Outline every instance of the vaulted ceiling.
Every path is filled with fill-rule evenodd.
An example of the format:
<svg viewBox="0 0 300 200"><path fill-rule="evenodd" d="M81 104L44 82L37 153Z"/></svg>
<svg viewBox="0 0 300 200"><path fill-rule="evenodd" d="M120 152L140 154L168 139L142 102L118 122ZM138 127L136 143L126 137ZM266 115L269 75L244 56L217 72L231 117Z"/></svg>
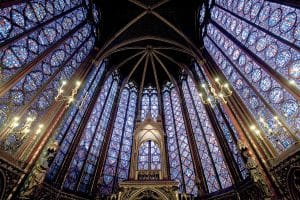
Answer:
<svg viewBox="0 0 300 200"><path fill-rule="evenodd" d="M96 2L98 8L100 8L102 23L99 28L100 32L98 40L99 52L97 58L102 57L108 57L110 62L111 70L118 68L121 76L143 86L152 85L161 85L172 78L178 79L181 69L179 66L189 66L192 61L189 50L189 45L182 36L183 33L191 42L197 45L199 42L199 34L197 22L199 8L204 2L200 0L191 1L173 0L131 0L127 1L111 0L101 0ZM113 53L107 53L113 49L117 50Z"/></svg>

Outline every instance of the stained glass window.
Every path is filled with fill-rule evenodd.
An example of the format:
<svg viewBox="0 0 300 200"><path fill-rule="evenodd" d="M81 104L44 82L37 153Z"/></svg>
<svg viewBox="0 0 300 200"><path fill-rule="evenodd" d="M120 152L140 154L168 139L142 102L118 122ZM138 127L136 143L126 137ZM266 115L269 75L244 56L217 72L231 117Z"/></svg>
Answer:
<svg viewBox="0 0 300 200"><path fill-rule="evenodd" d="M204 2L199 13L199 24L202 24L204 20L206 11L205 5Z"/></svg>
<svg viewBox="0 0 300 200"><path fill-rule="evenodd" d="M222 104L216 104L216 105L212 107L215 115L221 128L230 149L236 165L238 166L239 172L244 180L248 175L248 172L245 166L245 164L237 147L237 142L240 138L236 131L236 130L229 119L224 109ZM199 79L202 83L207 82L207 78L201 66L199 67L196 63L195 65L195 70L197 75Z"/></svg>
<svg viewBox="0 0 300 200"><path fill-rule="evenodd" d="M72 105L71 106L65 116L60 126L55 132L55 138L62 148L60 148L48 172L47 178L49 182L53 182L63 162L65 157L69 150L71 144L74 139L75 135L80 124L83 116L87 109L88 105L91 100L97 86L102 77L105 66L105 62L101 62L103 63L97 68L93 68L86 79L84 84L85 84L79 92L77 96L77 101L81 101L80 104Z"/></svg>
<svg viewBox="0 0 300 200"><path fill-rule="evenodd" d="M139 149L138 156L138 169L141 170L160 170L161 168L161 158L160 149L158 144L151 140L150 140L143 142Z"/></svg>
<svg viewBox="0 0 300 200"><path fill-rule="evenodd" d="M126 85L121 94L120 101L118 105L117 115L115 120L110 143L105 163L103 175L103 184L100 189L101 194L108 194L112 193L112 189L115 188L118 181L124 180L128 179L129 167L130 166L131 150L133 136L133 132L135 123L135 119L137 100L137 92L136 88L134 84L130 82L130 83Z"/></svg>
<svg viewBox="0 0 300 200"><path fill-rule="evenodd" d="M210 121L207 113L204 106L201 101L194 83L192 79L188 77L187 81L183 81L182 87L186 104L190 119L193 131L199 154L199 155L207 183L209 192L214 192L220 189L226 188L232 185L230 174L227 166L225 162L223 154Z"/></svg>
<svg viewBox="0 0 300 200"><path fill-rule="evenodd" d="M75 8L79 7L82 2L78 0L74 1L47 1L43 0L41 1L35 1L17 4L10 7L4 7L0 9L0 21L2 22L0 26L0 42L4 41L10 38L20 35L26 31L31 30L35 28L42 23L47 24L51 22L54 17L62 13L66 14L70 13Z"/></svg>
<svg viewBox="0 0 300 200"><path fill-rule="evenodd" d="M150 115L151 113L151 117L153 120L157 120L158 114L159 113L158 106L158 101L157 90L155 89L151 86L144 88L141 104L141 116L142 122L146 117L146 116L148 113L148 111Z"/></svg>
<svg viewBox="0 0 300 200"><path fill-rule="evenodd" d="M75 154L66 175L66 178L63 184L64 188L75 190L77 185L80 192L85 192L88 190L97 167L97 159L101 150L102 143L107 129L108 122L110 118L112 108L116 94L118 85L118 78L111 76L105 82L97 99L91 114L85 127L82 134L79 144L76 149Z"/></svg>
<svg viewBox="0 0 300 200"><path fill-rule="evenodd" d="M94 21L97 23L99 23L100 19L100 17L99 13L95 4L93 4L93 11L92 9Z"/></svg>
<svg viewBox="0 0 300 200"><path fill-rule="evenodd" d="M211 15L211 22L208 26L207 36L204 39L204 43L207 50L219 66L222 72L246 105L254 117L266 136L271 142L277 151L281 152L291 146L294 142L292 138L299 137L300 123L299 117L300 113L298 104L296 94L286 88L293 86L299 88L299 39L297 37L299 26L296 19L300 17L298 9L276 3L265 1L235 1L237 0L226 1L218 0L212 10ZM292 85L286 85L288 81Z"/></svg>
<svg viewBox="0 0 300 200"><path fill-rule="evenodd" d="M298 20L300 15L299 13L299 9L291 7L277 3L268 1L256 1L252 0L248 1L243 1L233 0L229 1L221 0L217 0L216 2L220 8L242 18L243 20L250 24L254 27L260 29L269 35L276 35L280 37L275 37L280 40L284 40L290 43L292 43L298 46L300 45L300 29Z"/></svg>
<svg viewBox="0 0 300 200"><path fill-rule="evenodd" d="M45 58L36 64L35 68L23 78L2 97L0 99L0 104L4 106L11 102L10 108L5 112L17 112L35 96L41 93L41 88L44 84L48 84L50 81L55 82L59 81L61 79L69 79L82 62L87 54L88 54L94 43L93 37L88 40L89 36L90 24L83 27L55 50L51 53ZM48 105L46 101L49 100L45 97L41 97L46 103L38 105L42 108ZM70 45L75 38L77 42L71 47ZM76 52L81 46L81 53ZM55 77L54 81L51 81L52 77ZM59 67L66 65L63 69ZM80 35L81 40L77 39ZM54 90L51 95L54 96ZM12 98L12 101L7 100Z"/></svg>
<svg viewBox="0 0 300 200"><path fill-rule="evenodd" d="M148 93L146 93L146 90L143 94L141 104L141 120L143 121L146 117L146 116L149 111L149 107L150 101Z"/></svg>
<svg viewBox="0 0 300 200"><path fill-rule="evenodd" d="M296 125L289 128L296 130L298 129L297 124L297 117L299 113L298 108L297 101L284 89L277 83L273 81L271 77L265 76L266 78L262 77L262 71L260 66L254 64L250 60L244 68L238 68L243 70L244 74L242 74L225 54L212 43L210 44L211 40L205 37L205 42L209 50L216 48L214 52L218 54L218 62L222 63L223 68L221 67L225 75L231 83L241 96L244 101L248 101L246 104L250 105L249 109L250 108L255 117L256 116L265 118L267 122L269 127L275 127L277 123L274 117L278 115L277 112L282 113L282 116L287 124L294 124ZM288 147L293 143L289 135L289 133L285 130L281 129L278 131L282 134L277 134L275 135L267 131L268 136L277 150L280 151ZM268 90L264 91L265 81L264 81L267 77L271 81L268 87ZM249 82L250 80L257 83L253 89ZM269 109L268 105L272 105L276 112L273 111L273 109ZM262 127L264 130L264 124L260 124ZM212 55L214 58L217 55ZM289 115L292 118L288 118Z"/></svg>
<svg viewBox="0 0 300 200"><path fill-rule="evenodd" d="M80 0L72 1L62 1L58 0L52 2L43 0L20 3L7 7L0 8L0 62L1 66L0 71L0 86L8 90L0 98L0 128L11 118L22 113L22 118L29 116L34 117L37 119L41 118L54 102L54 98L57 94L57 89L63 80L70 80L83 62L94 46L95 41L95 37L92 31L94 25L87 21L87 10ZM32 126L36 126L37 120ZM14 82L13 86L9 81Z"/></svg>
<svg viewBox="0 0 300 200"><path fill-rule="evenodd" d="M69 37L64 37L67 33L76 31L75 27L79 28L81 23L86 19L86 12L83 8L79 8L64 16L54 21L39 28L35 28L33 32L28 35L18 38L0 48L0 60L2 64L1 73L4 78L1 82L5 82L15 74L21 70L27 68L31 62L36 62L41 59L37 56L39 56L47 54L46 50L53 44L63 37L62 41L66 41ZM56 55L52 59L52 65L59 65L65 54L60 50L56 50ZM82 41L83 34L88 35L90 30L86 30L72 39L74 40L69 39L69 48L74 46L78 40Z"/></svg>
<svg viewBox="0 0 300 200"><path fill-rule="evenodd" d="M165 128L167 136L167 144L170 166L170 171L171 179L179 182L180 191L195 195L197 194L197 188L195 185L195 173L192 159L191 152L188 140L182 112L181 107L181 102L175 88L169 83L163 87L163 104L165 120Z"/></svg>

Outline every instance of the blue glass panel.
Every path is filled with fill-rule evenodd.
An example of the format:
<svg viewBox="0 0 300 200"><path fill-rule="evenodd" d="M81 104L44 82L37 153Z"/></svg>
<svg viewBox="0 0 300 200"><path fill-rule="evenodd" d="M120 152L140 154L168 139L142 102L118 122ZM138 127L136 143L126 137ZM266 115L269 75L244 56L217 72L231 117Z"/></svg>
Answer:
<svg viewBox="0 0 300 200"><path fill-rule="evenodd" d="M0 83L2 83L6 81L26 66L44 52L51 45L56 42L68 33L83 21L86 17L86 11L82 8L78 8L70 13L42 27L37 29L28 35L14 41L5 47L0 49L0 61L3 66L0 68L0 73L4 75ZM63 28L66 19L72 19L72 23L67 27ZM78 19L77 18L78 15L82 15L82 17Z"/></svg>
<svg viewBox="0 0 300 200"><path fill-rule="evenodd" d="M26 3L20 3L13 5L10 7L5 7L0 9L0 21L4 23L0 23L0 43L24 32L39 25L40 23L45 22L58 15L63 11L67 11L74 7L79 5L82 1L67 1L69 2L59 1L63 3L63 9L59 6L60 7L55 6L57 1L34 0Z"/></svg>
<svg viewBox="0 0 300 200"><path fill-rule="evenodd" d="M90 51L91 47L87 48L85 47L90 46L89 43L94 43L94 38L90 38L85 44L83 42L79 42L67 53L67 47L73 40L75 38L87 29L90 30L90 25L86 25L73 35L55 50L49 54L46 58L39 63L37 63L34 69L30 72L13 87L6 93L7 97L0 97L0 104L7 104L7 98L13 98L16 91L24 92L23 97L24 101L11 105L10 109L14 109L14 112L18 112L24 105L29 103L32 98L36 95L40 95L37 105L33 109L44 110L49 107L52 103L56 94L59 82L62 79L68 80L79 66ZM81 47L80 51L83 55L81 60L75 60L77 54L76 50ZM48 84L45 90L48 92L42 92L45 94L41 94L40 88L45 84ZM87 41L89 35L84 35L84 37ZM58 68L64 63L64 68L62 69ZM54 79L49 85L50 78Z"/></svg>
<svg viewBox="0 0 300 200"><path fill-rule="evenodd" d="M72 161L64 182L64 188L67 188L71 190L75 190L75 187L79 182L81 185L79 189L83 192L87 190L94 173L102 143L110 116L111 110L114 100L117 88L118 81L113 79L111 75L107 81L104 84L102 89L98 97L88 121L85 127L79 144L76 150L75 155ZM82 176L80 180L79 175L82 168L84 176Z"/></svg>
<svg viewBox="0 0 300 200"><path fill-rule="evenodd" d="M56 141L60 143L62 148L58 151L57 155L52 164L48 172L47 178L49 181L53 181L58 171L62 164L64 158L70 146L70 145L74 138L76 132L80 124L82 118L87 109L88 105L91 100L96 87L98 85L103 73L105 66L105 62L98 68L94 68L89 74L84 84L85 84L80 90L75 100L83 100L81 104L77 105L72 105L62 121L61 125L55 130Z"/></svg>
<svg viewBox="0 0 300 200"><path fill-rule="evenodd" d="M195 184L195 175L193 163L192 159L188 140L181 108L181 102L179 96L174 88L170 89L165 86L163 93L163 100L165 119L165 127L167 135L168 150L169 156L170 168L171 176L172 180L177 180L180 184L180 191L183 191L183 187L185 186L185 191L189 194L197 195L197 188Z"/></svg>

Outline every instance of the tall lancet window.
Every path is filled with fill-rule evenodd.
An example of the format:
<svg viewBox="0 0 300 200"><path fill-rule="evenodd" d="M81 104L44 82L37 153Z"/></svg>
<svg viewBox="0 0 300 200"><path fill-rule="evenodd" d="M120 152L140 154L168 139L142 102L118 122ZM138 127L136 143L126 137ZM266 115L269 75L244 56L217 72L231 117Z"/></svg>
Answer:
<svg viewBox="0 0 300 200"><path fill-rule="evenodd" d="M4 128L4 125L8 123L16 116L20 117L19 126L23 126L28 116L35 120L31 125L32 130L36 128L39 121L50 107L55 101L55 97L62 80L70 80L89 54L95 43L95 34L91 31L94 26L91 21L87 21L87 9L82 1L77 0L75 1L31 1L10 3L0 8L0 88L1 92L0 97L0 129ZM35 136L30 136L39 139L40 135ZM74 83L68 82L69 86Z"/></svg>
<svg viewBox="0 0 300 200"><path fill-rule="evenodd" d="M179 96L176 90L171 83L169 83L164 86L163 91L163 103L165 123L165 127L167 138L167 143L169 159L170 167L171 179L179 181L180 185L180 191L185 192L189 194L197 195L197 188L195 185L195 172L191 155L191 152L189 144L185 125L182 112L181 103Z"/></svg>
<svg viewBox="0 0 300 200"><path fill-rule="evenodd" d="M78 107L78 105L72 105L69 110L66 114L60 125L55 132L55 139L59 144L60 148L48 172L47 178L49 182L54 182L56 178L58 172L61 167L66 155L69 151L71 144L74 140L76 132L81 122L82 118L86 112L89 104L95 92L96 87L99 87L99 83L102 77L105 66L105 61L98 67L93 68L86 79L87 80L83 83L84 85L78 94L76 100L79 101L83 100Z"/></svg>
<svg viewBox="0 0 300 200"><path fill-rule="evenodd" d="M135 119L137 103L137 89L133 83L128 83L123 90L121 94L120 100L118 106L117 115L115 120L112 134L103 172L103 184L101 185L100 192L102 194L110 194L113 192L113 188L117 187L118 182L123 180L127 180L128 178L130 163L132 142L133 136L133 132L135 123Z"/></svg>
<svg viewBox="0 0 300 200"><path fill-rule="evenodd" d="M79 144L76 148L74 157L73 157L67 172L64 180L63 187L70 190L76 190L82 192L87 192L90 188L91 183L96 180L93 180L98 164L98 159L102 148L101 148L105 134L106 134L107 130L108 123L111 115L111 111L114 103L119 81L117 76L113 76L111 75L105 82L97 99L96 102L82 133Z"/></svg>
<svg viewBox="0 0 300 200"><path fill-rule="evenodd" d="M268 139L270 140L277 152L281 152L290 147L299 136L300 131L300 113L298 100L299 80L299 34L299 24L298 20L300 15L299 9L294 8L276 3L265 1L256 1L250 0L246 5L246 1L227 1L231 3L218 0L212 10L212 18L207 30L207 35L204 39L204 45L217 64L219 65L222 72L238 94L254 117Z"/></svg>
<svg viewBox="0 0 300 200"><path fill-rule="evenodd" d="M240 176L241 174L242 179L244 179L248 176L248 172L245 166L245 164L238 149L237 144L237 143L240 138L235 128L232 124L227 115L224 111L224 106L221 104L217 103L216 105L212 107L213 110L215 115L224 135L232 154L235 161L235 165L237 165L239 170ZM195 71L201 83L206 83L208 79L207 78L202 67L195 64L194 67L195 67ZM191 78L189 76L187 81L192 82Z"/></svg>
<svg viewBox="0 0 300 200"><path fill-rule="evenodd" d="M232 185L231 177L227 166L225 162L224 157L215 133L210 121L207 113L204 106L201 101L194 83L192 79L188 76L188 80L183 80L182 87L186 104L190 119L194 135L195 140L197 145L198 151L202 166L205 176L209 192L214 192L218 190L226 188Z"/></svg>
<svg viewBox="0 0 300 200"><path fill-rule="evenodd" d="M138 156L138 170L160 170L161 168L161 156L160 149L158 144L151 140L147 140L139 147Z"/></svg>
<svg viewBox="0 0 300 200"><path fill-rule="evenodd" d="M158 101L157 90L151 86L150 86L146 88L145 88L142 95L141 108L141 120L143 121L148 113L151 114L152 119L155 120L157 119L158 115Z"/></svg>

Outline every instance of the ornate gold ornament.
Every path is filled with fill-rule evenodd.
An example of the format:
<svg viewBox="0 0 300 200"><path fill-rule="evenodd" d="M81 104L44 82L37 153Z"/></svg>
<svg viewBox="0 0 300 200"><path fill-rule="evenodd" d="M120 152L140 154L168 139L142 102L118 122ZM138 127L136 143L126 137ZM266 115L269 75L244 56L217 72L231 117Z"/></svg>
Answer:
<svg viewBox="0 0 300 200"><path fill-rule="evenodd" d="M215 83L216 87L214 87L210 84L206 84L204 83L200 86L203 88L203 92L200 92L199 95L203 104L207 104L213 107L214 106L216 102L227 104L227 100L226 99L232 95L232 91L229 87L229 84L227 83L222 83L218 77L216 78L215 79Z"/></svg>

